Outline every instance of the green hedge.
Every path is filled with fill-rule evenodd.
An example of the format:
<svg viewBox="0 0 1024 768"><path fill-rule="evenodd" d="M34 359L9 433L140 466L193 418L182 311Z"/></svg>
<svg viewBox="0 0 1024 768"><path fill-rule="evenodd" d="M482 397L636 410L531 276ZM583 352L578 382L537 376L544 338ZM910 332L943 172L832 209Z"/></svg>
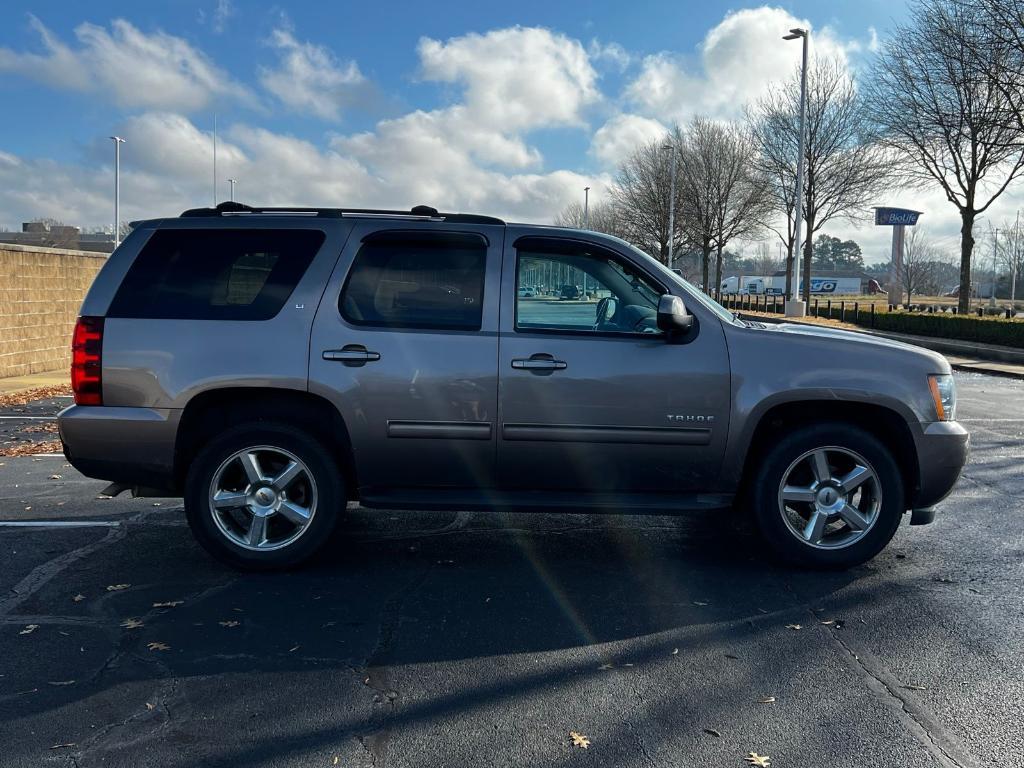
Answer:
<svg viewBox="0 0 1024 768"><path fill-rule="evenodd" d="M953 339L1024 348L1024 321L997 318L944 314L893 312L875 312L873 329L925 336ZM870 312L861 311L858 325L871 326ZM852 321L852 312L847 311L847 320Z"/></svg>

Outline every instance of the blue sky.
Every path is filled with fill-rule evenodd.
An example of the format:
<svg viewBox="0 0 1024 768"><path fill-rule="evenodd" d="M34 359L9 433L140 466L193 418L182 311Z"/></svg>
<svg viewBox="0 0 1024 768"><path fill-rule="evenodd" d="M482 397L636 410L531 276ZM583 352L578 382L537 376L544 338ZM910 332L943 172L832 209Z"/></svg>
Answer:
<svg viewBox="0 0 1024 768"><path fill-rule="evenodd" d="M238 197L251 202L396 207L420 203L547 222L587 184L599 202L624 155L639 142L657 139L669 124L700 114L731 120L771 85L793 74L800 46L779 39L790 25L810 25L814 55L837 57L856 76L906 4L893 1L752 3L683 2L353 3L290 4L219 0L162 3L7 1L0 33L0 97L14 119L0 120L0 225L17 228L24 219L48 215L83 226L106 225L110 220L111 133L123 134L122 203L126 218L166 215L213 200L211 123L216 112L220 129L218 199L227 198L227 177L239 178ZM856 238L883 247L886 232L858 229ZM942 206L928 195L903 193L897 202ZM939 235L954 231L950 211L933 218ZM852 225L837 222L832 233L850 236Z"/></svg>

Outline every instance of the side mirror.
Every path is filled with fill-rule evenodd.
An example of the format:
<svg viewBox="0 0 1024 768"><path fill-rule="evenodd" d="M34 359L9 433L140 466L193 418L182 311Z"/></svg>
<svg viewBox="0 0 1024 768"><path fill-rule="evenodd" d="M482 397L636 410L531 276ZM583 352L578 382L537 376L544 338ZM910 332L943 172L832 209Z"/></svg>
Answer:
<svg viewBox="0 0 1024 768"><path fill-rule="evenodd" d="M667 333L685 331L692 327L693 317L687 313L683 300L677 296L667 294L660 297L657 314L657 325L659 329Z"/></svg>

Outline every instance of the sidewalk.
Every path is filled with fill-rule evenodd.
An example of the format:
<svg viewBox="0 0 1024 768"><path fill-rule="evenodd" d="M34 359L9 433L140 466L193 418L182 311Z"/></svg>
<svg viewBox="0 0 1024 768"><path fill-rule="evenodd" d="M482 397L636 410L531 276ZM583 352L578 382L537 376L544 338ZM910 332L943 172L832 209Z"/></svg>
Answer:
<svg viewBox="0 0 1024 768"><path fill-rule="evenodd" d="M833 320L829 322L816 322L810 318L794 319L772 314L765 314L758 312L740 312L740 317L760 322L779 323L786 322L801 325L836 328L894 340L934 350L944 355L954 369L999 376L1024 379L1024 351L1001 346L875 330Z"/></svg>
<svg viewBox="0 0 1024 768"><path fill-rule="evenodd" d="M22 376L0 378L0 395L8 395L41 388L48 388L60 386L70 387L70 373L64 369L59 370L44 372Z"/></svg>

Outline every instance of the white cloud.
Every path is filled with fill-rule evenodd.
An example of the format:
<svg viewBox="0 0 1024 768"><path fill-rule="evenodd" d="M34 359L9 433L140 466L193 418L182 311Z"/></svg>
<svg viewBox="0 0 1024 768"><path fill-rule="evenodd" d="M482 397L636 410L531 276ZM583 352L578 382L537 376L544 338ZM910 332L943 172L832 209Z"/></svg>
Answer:
<svg viewBox="0 0 1024 768"><path fill-rule="evenodd" d="M418 47L423 77L428 80L463 84L465 88L464 105L476 123L509 130L521 130L547 125L582 124L582 108L600 98L596 83L597 76L585 51L578 41L542 28L513 27L491 31L483 35L472 33L443 42L427 38L421 39Z"/></svg>
<svg viewBox="0 0 1024 768"><path fill-rule="evenodd" d="M591 142L590 152L604 167L615 168L630 156L637 147L666 136L669 130L658 120L631 114L617 114L596 131Z"/></svg>
<svg viewBox="0 0 1024 768"><path fill-rule="evenodd" d="M733 118L740 115L744 106L764 93L770 83L788 79L798 67L800 58L800 41L782 41L781 35L793 27L812 28L809 21L795 17L783 9L764 6L730 13L706 35L699 47L695 66L675 54L660 53L645 57L638 77L626 88L626 97L639 113L682 122L697 113L720 118ZM858 44L840 41L828 27L812 31L810 48L812 56L831 56L847 63L847 52Z"/></svg>
<svg viewBox="0 0 1024 768"><path fill-rule="evenodd" d="M121 106L189 111L201 109L218 96L250 102L251 96L247 90L214 65L203 53L183 39L158 31L148 35L123 19L114 20L109 29L85 22L75 29L78 46L73 48L62 42L35 17L30 15L30 23L39 35L45 53L17 52L6 48L0 49L0 69L43 82L55 88L112 95L115 102Z"/></svg>
<svg viewBox="0 0 1024 768"><path fill-rule="evenodd" d="M228 19L235 15L236 10L231 0L218 0L213 15L213 28L215 32L219 34L224 31Z"/></svg>
<svg viewBox="0 0 1024 768"><path fill-rule="evenodd" d="M623 47L619 44L614 42L608 43L603 43L595 37L591 41L588 47L588 52L591 60L605 62L609 63L619 70L624 70L633 62L633 56Z"/></svg>
<svg viewBox="0 0 1024 768"><path fill-rule="evenodd" d="M327 120L339 120L342 112L363 89L366 82L355 61L339 62L328 48L305 42L299 42L289 30L278 28L272 34L271 45L279 51L280 60L277 68L260 68L260 81L262 85L285 105Z"/></svg>

